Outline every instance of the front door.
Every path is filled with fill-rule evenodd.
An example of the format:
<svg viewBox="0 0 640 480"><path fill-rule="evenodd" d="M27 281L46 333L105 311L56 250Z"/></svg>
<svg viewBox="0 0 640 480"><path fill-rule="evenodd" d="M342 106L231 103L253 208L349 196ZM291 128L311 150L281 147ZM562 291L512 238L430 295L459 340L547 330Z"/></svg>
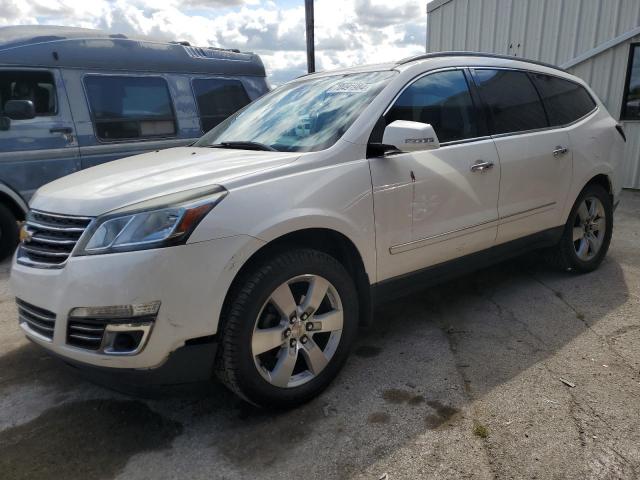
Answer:
<svg viewBox="0 0 640 480"><path fill-rule="evenodd" d="M12 120L9 130L0 132L0 180L19 193L28 201L37 188L42 185L79 169L79 152L75 129L62 79L59 70L0 68L0 116L7 101L12 99L21 100L30 100L35 104L36 118L23 120Z"/></svg>
<svg viewBox="0 0 640 480"><path fill-rule="evenodd" d="M382 280L434 265L493 246L497 230L500 165L493 139L484 136L484 127L468 86L468 77L462 68L431 73L418 79L406 88L385 115L386 125L398 119L432 124L441 144L438 149L409 153L388 154L370 161L373 181L379 271L377 279Z"/></svg>

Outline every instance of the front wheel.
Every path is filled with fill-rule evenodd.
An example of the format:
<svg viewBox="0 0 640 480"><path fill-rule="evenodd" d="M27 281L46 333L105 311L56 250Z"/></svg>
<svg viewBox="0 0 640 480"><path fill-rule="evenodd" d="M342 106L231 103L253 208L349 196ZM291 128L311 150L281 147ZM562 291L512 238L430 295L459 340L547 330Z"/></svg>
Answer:
<svg viewBox="0 0 640 480"><path fill-rule="evenodd" d="M227 304L223 315L220 347L216 368L217 375L230 389L249 402L259 406L277 408L288 408L304 403L320 393L338 373L346 359L357 329L358 309L357 293L350 275L336 259L322 252L306 249L300 249L279 254L261 264L243 276Z"/></svg>
<svg viewBox="0 0 640 480"><path fill-rule="evenodd" d="M562 238L558 245L549 251L549 260L556 266L563 270L570 270L579 273L586 273L595 270L603 260L609 248L613 227L613 208L611 198L608 193L602 186L593 184L588 186L581 192L572 209L564 229Z"/></svg>

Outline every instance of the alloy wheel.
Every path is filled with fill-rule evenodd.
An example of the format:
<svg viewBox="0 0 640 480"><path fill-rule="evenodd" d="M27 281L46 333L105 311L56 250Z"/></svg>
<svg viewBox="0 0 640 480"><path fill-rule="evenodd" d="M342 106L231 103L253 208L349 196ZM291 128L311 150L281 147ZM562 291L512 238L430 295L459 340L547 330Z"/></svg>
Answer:
<svg viewBox="0 0 640 480"><path fill-rule="evenodd" d="M604 207L601 201L595 195L585 198L578 209L573 229L573 235L572 239L576 255L581 261L588 261L594 258L600 251L603 244L606 232L606 215Z"/></svg>
<svg viewBox="0 0 640 480"><path fill-rule="evenodd" d="M333 357L340 342L344 320L341 299L335 287L326 279L318 275L304 274L293 278L283 283L273 291L263 306L256 320L251 341L252 353L256 367L263 378L275 387L288 388L298 387L310 381L321 373Z"/></svg>

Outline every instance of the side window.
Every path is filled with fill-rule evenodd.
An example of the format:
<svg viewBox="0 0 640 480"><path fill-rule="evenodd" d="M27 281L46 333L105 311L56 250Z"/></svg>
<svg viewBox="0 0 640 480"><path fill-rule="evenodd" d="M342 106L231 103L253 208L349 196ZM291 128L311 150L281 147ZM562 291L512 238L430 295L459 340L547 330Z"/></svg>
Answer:
<svg viewBox="0 0 640 480"><path fill-rule="evenodd" d="M553 126L565 125L576 121L590 112L595 108L596 104L590 94L581 86L573 82L544 74L531 74L535 84L541 96L551 124Z"/></svg>
<svg viewBox="0 0 640 480"><path fill-rule="evenodd" d="M548 127L546 115L538 94L528 76L525 72L505 70L475 69L475 76L481 96L490 113L491 127L491 134L501 134L532 130Z"/></svg>
<svg viewBox="0 0 640 480"><path fill-rule="evenodd" d="M56 114L57 110L57 101L55 85L53 76L50 72L42 71L0 71L0 113L4 112L4 106L7 101L12 100L29 100L33 102L35 110L37 116L52 116Z"/></svg>
<svg viewBox="0 0 640 480"><path fill-rule="evenodd" d="M162 77L139 77L90 75L86 77L84 81L97 136L102 140L107 141L130 139L138 139L173 136L176 132L176 120L167 84Z"/></svg>
<svg viewBox="0 0 640 480"><path fill-rule="evenodd" d="M242 84L239 80L226 79L194 79L192 83L198 106L203 133L209 131L229 116L249 103L250 100Z"/></svg>
<svg viewBox="0 0 640 480"><path fill-rule="evenodd" d="M621 120L640 120L640 51L639 44L632 44L630 47L630 54L627 69L627 79L626 81L621 112Z"/></svg>
<svg viewBox="0 0 640 480"><path fill-rule="evenodd" d="M441 143L478 137L478 129L476 113L467 82L463 71L455 70L430 74L418 80L408 87L400 96L385 117L387 125L396 120L406 120L431 124Z"/></svg>

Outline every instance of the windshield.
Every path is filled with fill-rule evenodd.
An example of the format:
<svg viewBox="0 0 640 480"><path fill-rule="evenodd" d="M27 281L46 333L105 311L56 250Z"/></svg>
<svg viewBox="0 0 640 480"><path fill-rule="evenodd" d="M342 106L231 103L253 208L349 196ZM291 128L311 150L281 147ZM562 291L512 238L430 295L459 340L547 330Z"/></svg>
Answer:
<svg viewBox="0 0 640 480"><path fill-rule="evenodd" d="M311 79L285 85L257 100L227 119L202 137L194 145L200 147L254 148L258 146L265 150L270 150L300 152L319 151L330 147L342 136L364 109L386 85L396 72L389 71L338 75Z"/></svg>

